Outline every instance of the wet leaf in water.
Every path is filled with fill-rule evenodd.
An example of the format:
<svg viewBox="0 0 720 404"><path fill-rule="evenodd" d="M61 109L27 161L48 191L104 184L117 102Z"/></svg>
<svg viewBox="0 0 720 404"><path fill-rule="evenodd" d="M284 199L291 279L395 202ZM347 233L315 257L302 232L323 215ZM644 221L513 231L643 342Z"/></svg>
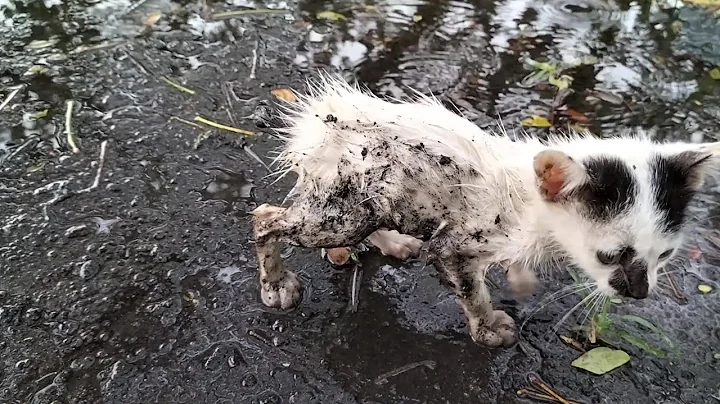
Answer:
<svg viewBox="0 0 720 404"><path fill-rule="evenodd" d="M701 261L702 257L702 252L699 248L695 247L692 247L688 249L688 253L687 254L690 259L697 262Z"/></svg>
<svg viewBox="0 0 720 404"><path fill-rule="evenodd" d="M333 11L325 10L327 11L322 11L317 14L316 16L318 19L332 21L334 22L347 20L345 16L339 13Z"/></svg>
<svg viewBox="0 0 720 404"><path fill-rule="evenodd" d="M38 111L30 114L30 116L34 119L41 119L47 117L48 113L49 110L45 109L47 110Z"/></svg>
<svg viewBox="0 0 720 404"><path fill-rule="evenodd" d="M547 118L542 117L535 115L531 117L525 119L520 123L524 126L541 127L549 127L552 125L551 124Z"/></svg>
<svg viewBox="0 0 720 404"><path fill-rule="evenodd" d="M713 289L711 286L703 284L699 285L698 284L698 289L701 293L705 294L710 293Z"/></svg>
<svg viewBox="0 0 720 404"><path fill-rule="evenodd" d="M279 88L271 91L272 94L278 98L288 102L295 102L298 100L297 99L292 90L287 88Z"/></svg>
<svg viewBox="0 0 720 404"><path fill-rule="evenodd" d="M582 113L573 109L568 108L566 112L569 118L574 121L581 124L585 124L586 125L591 123L591 120Z"/></svg>
<svg viewBox="0 0 720 404"><path fill-rule="evenodd" d="M720 80L720 68L715 68L711 70L710 69L709 75L710 73L710 77L715 80Z"/></svg>
<svg viewBox="0 0 720 404"><path fill-rule="evenodd" d="M563 75L556 79L554 75L550 75L549 79L549 83L554 86L561 90L567 89L569 87L573 80L573 78L567 75Z"/></svg>
<svg viewBox="0 0 720 404"><path fill-rule="evenodd" d="M689 3L697 6L706 7L720 7L720 0L686 0L688 4Z"/></svg>
<svg viewBox="0 0 720 404"><path fill-rule="evenodd" d="M144 18L143 23L146 28L147 28L151 27L159 21L162 16L162 13L158 11L149 14Z"/></svg>
<svg viewBox="0 0 720 404"><path fill-rule="evenodd" d="M351 252L349 248L345 247L340 247L336 248L327 249L326 252L327 259L334 265L341 266L346 264L350 261L351 257Z"/></svg>
<svg viewBox="0 0 720 404"><path fill-rule="evenodd" d="M578 368L586 370L597 375L602 375L630 361L630 356L625 352L621 350L616 350L606 347L598 347L587 352L571 363L572 366Z"/></svg>
<svg viewBox="0 0 720 404"><path fill-rule="evenodd" d="M592 91L591 95L599 99L610 103L616 105L620 105L624 102L624 98L618 95L612 94L608 92L600 90Z"/></svg>

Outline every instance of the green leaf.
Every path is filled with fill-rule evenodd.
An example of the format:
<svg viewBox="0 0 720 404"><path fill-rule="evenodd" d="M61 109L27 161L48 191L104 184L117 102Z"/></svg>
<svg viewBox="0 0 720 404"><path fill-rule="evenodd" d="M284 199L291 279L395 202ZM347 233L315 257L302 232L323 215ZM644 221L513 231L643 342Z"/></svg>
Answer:
<svg viewBox="0 0 720 404"><path fill-rule="evenodd" d="M671 339L667 336L665 332L647 320L643 318L637 316L631 315L624 315L620 316L621 321L622 320L636 323L641 325L647 328L662 337L671 348L675 346Z"/></svg>
<svg viewBox="0 0 720 404"><path fill-rule="evenodd" d="M701 293L705 294L710 293L713 289L711 286L703 284L699 285L698 284L698 289Z"/></svg>
<svg viewBox="0 0 720 404"><path fill-rule="evenodd" d="M551 124L547 118L542 117L535 115L531 117L525 119L520 123L524 126L541 127L549 127L552 125Z"/></svg>
<svg viewBox="0 0 720 404"><path fill-rule="evenodd" d="M316 16L318 19L332 21L334 22L347 20L345 16L339 13L333 11L325 10L327 11L322 11L317 14Z"/></svg>
<svg viewBox="0 0 720 404"><path fill-rule="evenodd" d="M625 340L631 344L654 355L659 358L663 358L666 356L664 352L653 346L644 340L638 337L622 332L617 333L621 338Z"/></svg>
<svg viewBox="0 0 720 404"><path fill-rule="evenodd" d="M578 368L586 370L597 375L602 375L630 361L630 356L625 352L621 350L616 350L606 347L598 347L587 352L571 363L572 366Z"/></svg>
<svg viewBox="0 0 720 404"><path fill-rule="evenodd" d="M566 89L569 87L573 80L573 78L567 75L563 75L556 79L554 75L549 76L549 83L554 86L561 90Z"/></svg>

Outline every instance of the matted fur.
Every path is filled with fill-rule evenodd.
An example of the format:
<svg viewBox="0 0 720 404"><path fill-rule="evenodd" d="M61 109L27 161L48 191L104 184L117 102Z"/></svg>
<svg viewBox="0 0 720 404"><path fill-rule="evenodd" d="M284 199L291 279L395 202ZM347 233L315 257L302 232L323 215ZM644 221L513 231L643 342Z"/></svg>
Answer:
<svg viewBox="0 0 720 404"><path fill-rule="evenodd" d="M486 271L496 263L506 268L512 287L528 293L535 281L533 273L547 264L565 260L582 268L603 294L619 293L641 298L657 283L657 271L682 243L682 234L673 223L683 219L687 203L701 183L719 148L717 144L658 144L642 134L603 139L576 133L543 141L526 136L512 141L503 131L491 134L443 107L436 99L417 93L413 99L385 101L336 77L321 75L317 83L309 83L309 95L298 94L298 102L284 105L287 128L279 129L284 143L275 162L280 177L295 172L299 178L289 196L295 201L289 209L263 205L253 212L264 303L286 309L298 303L301 289L293 274L282 267L276 243L282 241L308 247L338 247L356 243L367 237L385 253L405 258L416 254L423 239L440 273L444 274L469 318L472 338L488 346L508 345L515 340L514 323L506 314L493 309L484 282Z"/></svg>

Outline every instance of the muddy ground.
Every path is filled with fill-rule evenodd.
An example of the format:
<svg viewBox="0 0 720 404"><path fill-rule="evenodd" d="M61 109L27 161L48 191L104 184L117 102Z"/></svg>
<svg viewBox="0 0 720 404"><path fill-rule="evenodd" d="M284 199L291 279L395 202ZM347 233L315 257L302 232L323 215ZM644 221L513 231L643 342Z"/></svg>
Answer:
<svg viewBox="0 0 720 404"><path fill-rule="evenodd" d="M531 115L549 116L558 89L550 85L519 85L532 70L521 62L526 57L558 63L592 55L596 61L571 69L573 93L563 102L575 112L555 113L554 125L583 124L600 136L641 126L662 138L671 137L697 141L713 139L720 130L720 85L708 73L718 64L717 20L707 9L671 7L660 2L462 2L458 1L357 3L312 1L296 3L210 2L62 2L0 2L0 100L9 100L0 113L0 243L0 403L522 403L515 391L526 386L528 372L536 372L562 396L588 403L720 403L720 258L717 234L719 187L712 181L696 205L688 248L669 268L678 293L671 292L667 281L652 300L614 305L612 312L639 315L665 330L676 351L654 355L625 340L617 343L632 356L629 364L600 377L569 366L581 353L558 339L586 319L583 307L554 331L563 315L580 301L573 293L544 306L552 292L573 281L563 270L548 277L534 297L518 302L497 280L496 299L523 327L521 345L505 350L487 350L471 343L460 309L423 259L404 264L364 252L358 310L349 309L352 270L332 269L316 251L288 248L285 255L306 286L302 305L290 313L278 313L260 305L248 212L261 202L280 203L293 179L272 185L265 165L278 142L266 126L275 123L272 88L300 88L317 67L342 70L382 95L402 95L406 84L433 93L483 126L491 126L499 114L510 129ZM251 15L213 20L212 13L253 8L289 8L289 13ZM256 133L249 137L191 122L195 115ZM65 132L67 99L75 102L70 119L78 151L74 154ZM663 341L640 327L629 332L650 344ZM593 99L587 94L600 90L606 95ZM548 128L527 128L543 136ZM713 288L703 295L697 285Z"/></svg>

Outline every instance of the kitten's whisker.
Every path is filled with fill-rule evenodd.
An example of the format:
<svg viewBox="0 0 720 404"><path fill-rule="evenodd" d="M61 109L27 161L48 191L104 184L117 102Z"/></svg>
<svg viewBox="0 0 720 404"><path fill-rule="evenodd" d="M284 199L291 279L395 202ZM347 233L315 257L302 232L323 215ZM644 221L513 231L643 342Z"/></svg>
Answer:
<svg viewBox="0 0 720 404"><path fill-rule="evenodd" d="M566 313L553 327L553 332L557 332L560 326L582 305L593 299L595 295L600 294L599 289L595 289L595 290L583 299Z"/></svg>

